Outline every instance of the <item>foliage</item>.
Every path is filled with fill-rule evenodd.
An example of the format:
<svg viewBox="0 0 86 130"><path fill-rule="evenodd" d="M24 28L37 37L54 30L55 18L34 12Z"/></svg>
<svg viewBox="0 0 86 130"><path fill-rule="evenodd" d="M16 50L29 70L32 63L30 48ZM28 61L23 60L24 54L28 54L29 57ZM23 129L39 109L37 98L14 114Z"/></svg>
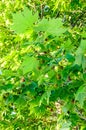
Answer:
<svg viewBox="0 0 86 130"><path fill-rule="evenodd" d="M5 130L29 130L51 130L72 130L74 129L85 130L86 128L85 124L86 120L86 17L85 19L86 13L86 5L84 0L73 0L69 1L63 0L48 1L46 0L43 2L38 0L33 2L25 0L24 2L21 0L12 1L8 0L2 1L0 3L1 5L0 9L1 13L0 18L0 49L0 111L0 129Z"/></svg>

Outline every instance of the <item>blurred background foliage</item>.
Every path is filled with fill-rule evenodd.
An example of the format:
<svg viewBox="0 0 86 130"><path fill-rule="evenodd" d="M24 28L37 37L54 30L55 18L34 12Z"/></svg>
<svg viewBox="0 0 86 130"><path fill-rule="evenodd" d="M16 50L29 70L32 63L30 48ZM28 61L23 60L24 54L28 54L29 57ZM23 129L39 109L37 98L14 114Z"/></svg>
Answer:
<svg viewBox="0 0 86 130"><path fill-rule="evenodd" d="M66 130L86 130L86 0L70 0L69 1L63 0L43 0L45 1L37 0L1 0L0 3L0 129L3 130Z"/></svg>

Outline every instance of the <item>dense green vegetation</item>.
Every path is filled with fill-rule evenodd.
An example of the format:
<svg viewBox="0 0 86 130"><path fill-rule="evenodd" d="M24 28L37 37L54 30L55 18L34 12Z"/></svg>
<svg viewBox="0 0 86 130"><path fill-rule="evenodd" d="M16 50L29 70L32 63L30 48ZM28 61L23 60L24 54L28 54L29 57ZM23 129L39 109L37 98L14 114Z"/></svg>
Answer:
<svg viewBox="0 0 86 130"><path fill-rule="evenodd" d="M86 0L71 0L70 1L64 0L43 0L45 1L37 0L1 0L0 3L0 130L86 130Z"/></svg>

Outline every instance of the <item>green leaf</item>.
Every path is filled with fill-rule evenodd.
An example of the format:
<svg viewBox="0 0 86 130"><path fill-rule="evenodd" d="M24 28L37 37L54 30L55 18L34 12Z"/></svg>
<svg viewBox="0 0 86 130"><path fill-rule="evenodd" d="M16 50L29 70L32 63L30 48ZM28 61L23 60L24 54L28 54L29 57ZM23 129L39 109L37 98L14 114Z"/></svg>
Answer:
<svg viewBox="0 0 86 130"><path fill-rule="evenodd" d="M14 14L13 15L13 25L11 26L11 30L12 29L17 33L22 33L27 32L25 31L32 28L34 23L38 20L38 13L35 13L33 16L32 12L33 11L31 11L27 8L25 7L23 11L22 12L18 12Z"/></svg>
<svg viewBox="0 0 86 130"><path fill-rule="evenodd" d="M47 101L47 104L49 104L49 99L51 94L51 90L47 90L42 96L40 100L40 104L38 105L41 105L44 99L45 100Z"/></svg>
<svg viewBox="0 0 86 130"><path fill-rule="evenodd" d="M82 54L78 54L75 58L75 60L74 64L81 65L82 63Z"/></svg>
<svg viewBox="0 0 86 130"><path fill-rule="evenodd" d="M48 23L49 23L48 19L43 18L35 27L35 31L39 31L37 32L42 31L46 31L48 28Z"/></svg>
<svg viewBox="0 0 86 130"><path fill-rule="evenodd" d="M76 52L76 55L80 55L81 53L81 55L85 53L83 52L86 52L86 40L82 40L81 43Z"/></svg>
<svg viewBox="0 0 86 130"><path fill-rule="evenodd" d="M46 19L45 18L41 20L38 24L37 26L36 24L35 31L40 32L38 31L42 31L46 32L47 35L59 36L67 30L68 29L63 28L62 24L62 20L60 18L58 19L53 19L55 18L47 20L48 19Z"/></svg>
<svg viewBox="0 0 86 130"><path fill-rule="evenodd" d="M83 38L86 38L86 31L83 31L81 35Z"/></svg>
<svg viewBox="0 0 86 130"><path fill-rule="evenodd" d="M84 71L86 68L86 56L83 56L82 61L82 67Z"/></svg>
<svg viewBox="0 0 86 130"><path fill-rule="evenodd" d="M76 52L75 63L75 64L82 65L83 70L85 70L86 66L86 55L85 57L86 51L86 40L82 40L81 43Z"/></svg>
<svg viewBox="0 0 86 130"><path fill-rule="evenodd" d="M70 53L68 53L67 52L66 57L69 62L73 62L75 60L74 56Z"/></svg>
<svg viewBox="0 0 86 130"><path fill-rule="evenodd" d="M30 115L33 114L39 117L43 116L45 114L45 110L46 110L45 106L41 105L42 106L36 106L31 109L30 110Z"/></svg>
<svg viewBox="0 0 86 130"><path fill-rule="evenodd" d="M24 59L23 63L22 63L21 67L23 70L24 75L25 74L29 72L34 71L36 69L37 69L39 63L37 59L34 57L25 56Z"/></svg>
<svg viewBox="0 0 86 130"><path fill-rule="evenodd" d="M19 106L25 105L27 102L25 95L21 94L23 95L18 95L20 96L16 99L18 100L15 100L15 104Z"/></svg>
<svg viewBox="0 0 86 130"><path fill-rule="evenodd" d="M38 130L42 130L42 128L39 124L38 129Z"/></svg>
<svg viewBox="0 0 86 130"><path fill-rule="evenodd" d="M81 43L80 48L81 48L83 53L86 52L86 40L82 40Z"/></svg>
<svg viewBox="0 0 86 130"><path fill-rule="evenodd" d="M38 116L42 116L43 113L44 115L46 107L42 104L39 106L40 97L36 97L38 98L32 100L31 102L30 100L30 108L29 106L30 111L30 115L33 114Z"/></svg>
<svg viewBox="0 0 86 130"><path fill-rule="evenodd" d="M8 84L4 86L0 86L0 91L4 90L5 91L13 90L12 89L14 86L11 84Z"/></svg>
<svg viewBox="0 0 86 130"><path fill-rule="evenodd" d="M80 104L81 107L83 107L85 99L86 99L86 84L82 86L78 89L78 90L75 96L75 100L77 100Z"/></svg>
<svg viewBox="0 0 86 130"><path fill-rule="evenodd" d="M63 43L64 48L66 51L70 51L70 47L72 47L72 44L70 39L68 39L65 43L64 45Z"/></svg>
<svg viewBox="0 0 86 130"><path fill-rule="evenodd" d="M6 104L8 104L12 102L13 102L13 95L11 94L7 97L6 102Z"/></svg>
<svg viewBox="0 0 86 130"><path fill-rule="evenodd" d="M62 110L66 115L67 113L71 108L72 106L73 105L68 103L68 102L62 107Z"/></svg>
<svg viewBox="0 0 86 130"><path fill-rule="evenodd" d="M38 129L38 130L42 130L42 128L39 124Z"/></svg>
<svg viewBox="0 0 86 130"><path fill-rule="evenodd" d="M62 130L70 130L71 122L69 121L64 123L63 123L61 128L59 129Z"/></svg>

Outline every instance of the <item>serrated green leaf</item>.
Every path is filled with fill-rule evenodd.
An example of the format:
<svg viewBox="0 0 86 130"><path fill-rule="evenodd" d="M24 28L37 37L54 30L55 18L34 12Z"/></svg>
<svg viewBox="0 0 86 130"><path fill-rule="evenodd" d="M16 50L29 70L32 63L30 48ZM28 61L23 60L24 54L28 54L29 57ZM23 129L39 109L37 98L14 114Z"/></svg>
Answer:
<svg viewBox="0 0 86 130"><path fill-rule="evenodd" d="M41 31L46 31L48 28L48 23L49 23L48 19L43 18L35 27L35 31L38 31L36 32Z"/></svg>
<svg viewBox="0 0 86 130"><path fill-rule="evenodd" d="M67 30L68 29L63 28L62 26L62 22L60 18L58 19L50 19L48 20L44 18L44 19L41 20L35 28L35 31L40 32L38 31L42 31L46 32L47 35L59 36Z"/></svg>
<svg viewBox="0 0 86 130"><path fill-rule="evenodd" d="M31 57L27 56L24 58L23 64L22 62L21 68L23 69L23 73L25 74L34 70L37 69L39 63L37 59L35 57Z"/></svg>
<svg viewBox="0 0 86 130"><path fill-rule="evenodd" d="M13 26L12 24L11 29L15 31L17 33L23 33L27 30L32 28L34 23L38 20L38 13L35 13L33 16L32 12L33 11L31 11L27 8L25 7L23 11L22 12L18 12L14 14L13 15Z"/></svg>

